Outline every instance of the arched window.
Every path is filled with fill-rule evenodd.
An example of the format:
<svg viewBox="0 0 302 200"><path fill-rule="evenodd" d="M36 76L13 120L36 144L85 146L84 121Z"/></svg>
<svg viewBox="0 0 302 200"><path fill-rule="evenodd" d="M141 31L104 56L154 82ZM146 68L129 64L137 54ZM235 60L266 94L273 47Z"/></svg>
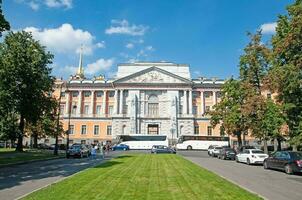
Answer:
<svg viewBox="0 0 302 200"><path fill-rule="evenodd" d="M150 95L148 99L148 115L151 116L158 116L158 111L159 107L158 98L156 95Z"/></svg>
<svg viewBox="0 0 302 200"><path fill-rule="evenodd" d="M126 125L123 125L122 128L122 135L125 135L125 131Z"/></svg>
<svg viewBox="0 0 302 200"><path fill-rule="evenodd" d="M179 131L179 135L177 135L177 137L181 136L183 133L183 128L184 130L183 125L181 125Z"/></svg>

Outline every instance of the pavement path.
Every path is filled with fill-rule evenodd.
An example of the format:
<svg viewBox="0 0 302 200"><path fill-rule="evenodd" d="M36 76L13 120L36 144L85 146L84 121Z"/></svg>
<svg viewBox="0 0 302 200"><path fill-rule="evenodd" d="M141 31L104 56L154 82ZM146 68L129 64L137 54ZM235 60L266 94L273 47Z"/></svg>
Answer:
<svg viewBox="0 0 302 200"><path fill-rule="evenodd" d="M0 167L0 200L11 200L20 198L24 195L55 182L59 181L71 175L87 168L92 167L112 158L119 155L121 152L111 152L106 156L105 161L99 158L95 159L86 158L80 159L74 158L76 159L59 159L36 162L25 164L16 165L5 167Z"/></svg>
<svg viewBox="0 0 302 200"><path fill-rule="evenodd" d="M302 175L288 175L282 172L273 170L264 170L262 166L247 165L242 163L236 163L235 161L225 160L220 160L216 158L208 157L207 152L201 151L179 151L178 153L194 163L215 173L252 192L256 193L267 199L272 200L302 200Z"/></svg>

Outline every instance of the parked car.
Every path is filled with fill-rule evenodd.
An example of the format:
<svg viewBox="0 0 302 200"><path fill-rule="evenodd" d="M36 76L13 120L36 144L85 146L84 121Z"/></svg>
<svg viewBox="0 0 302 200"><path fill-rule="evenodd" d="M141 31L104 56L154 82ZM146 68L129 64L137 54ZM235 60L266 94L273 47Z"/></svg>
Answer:
<svg viewBox="0 0 302 200"><path fill-rule="evenodd" d="M118 150L122 150L125 151L130 149L128 145L124 144L117 144L113 146L112 149L114 151Z"/></svg>
<svg viewBox="0 0 302 200"><path fill-rule="evenodd" d="M89 149L83 144L74 144L68 149L67 154L67 158L72 157L79 157L81 158L90 156L89 155Z"/></svg>
<svg viewBox="0 0 302 200"><path fill-rule="evenodd" d="M160 153L169 153L176 154L176 150L173 148L167 147L169 146L159 145L153 145L151 149L151 153L157 154Z"/></svg>
<svg viewBox="0 0 302 200"><path fill-rule="evenodd" d="M214 147L219 146L217 145L210 145L208 148L208 154L210 157L213 151Z"/></svg>
<svg viewBox="0 0 302 200"><path fill-rule="evenodd" d="M38 143L38 149L50 150L52 148L50 146L44 143L40 143L39 145Z"/></svg>
<svg viewBox="0 0 302 200"><path fill-rule="evenodd" d="M212 151L211 150L210 156L214 157L218 157L216 156L218 155L220 151L223 147L217 146L215 146Z"/></svg>
<svg viewBox="0 0 302 200"><path fill-rule="evenodd" d="M290 174L292 174L296 172L302 172L302 152L284 151L276 151L267 158L264 160L264 164L263 164L265 169L276 169L285 171L285 173Z"/></svg>
<svg viewBox="0 0 302 200"><path fill-rule="evenodd" d="M247 145L245 146L241 146L241 147L237 149L237 153L240 153L247 149L257 149L257 148L253 146L249 146Z"/></svg>
<svg viewBox="0 0 302 200"><path fill-rule="evenodd" d="M256 149L246 149L241 152L242 153L237 154L235 159L236 159L237 162L247 163L248 165L253 164L262 164L267 157L268 159L268 155L263 152L262 150Z"/></svg>
<svg viewBox="0 0 302 200"><path fill-rule="evenodd" d="M224 159L222 160L228 159L235 160L236 153L234 149L229 147L223 147L219 152L217 156L219 160L220 159Z"/></svg>

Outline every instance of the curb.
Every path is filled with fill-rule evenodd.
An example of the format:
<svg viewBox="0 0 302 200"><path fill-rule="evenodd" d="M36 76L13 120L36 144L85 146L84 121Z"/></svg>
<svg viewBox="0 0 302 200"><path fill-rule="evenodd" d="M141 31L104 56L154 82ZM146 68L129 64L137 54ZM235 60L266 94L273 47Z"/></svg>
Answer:
<svg viewBox="0 0 302 200"><path fill-rule="evenodd" d="M27 164L36 162L41 161L45 161L59 159L66 158L63 156L61 157L56 157L48 158L40 159L25 161L18 162L14 163L4 164L0 164L0 168L9 167L17 165Z"/></svg>

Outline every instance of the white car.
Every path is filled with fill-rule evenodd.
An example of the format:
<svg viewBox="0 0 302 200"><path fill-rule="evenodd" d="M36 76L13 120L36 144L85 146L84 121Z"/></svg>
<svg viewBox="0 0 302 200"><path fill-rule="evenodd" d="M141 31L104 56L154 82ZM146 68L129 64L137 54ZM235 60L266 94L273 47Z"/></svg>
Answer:
<svg viewBox="0 0 302 200"><path fill-rule="evenodd" d="M209 146L207 152L208 150L208 155L211 156L214 149L214 147L219 146L217 145L211 145Z"/></svg>
<svg viewBox="0 0 302 200"><path fill-rule="evenodd" d="M253 164L263 164L264 160L264 159L268 158L268 155L263 152L262 150L256 149L246 149L244 150L235 156L237 157L235 158L237 162L247 163L248 165Z"/></svg>

